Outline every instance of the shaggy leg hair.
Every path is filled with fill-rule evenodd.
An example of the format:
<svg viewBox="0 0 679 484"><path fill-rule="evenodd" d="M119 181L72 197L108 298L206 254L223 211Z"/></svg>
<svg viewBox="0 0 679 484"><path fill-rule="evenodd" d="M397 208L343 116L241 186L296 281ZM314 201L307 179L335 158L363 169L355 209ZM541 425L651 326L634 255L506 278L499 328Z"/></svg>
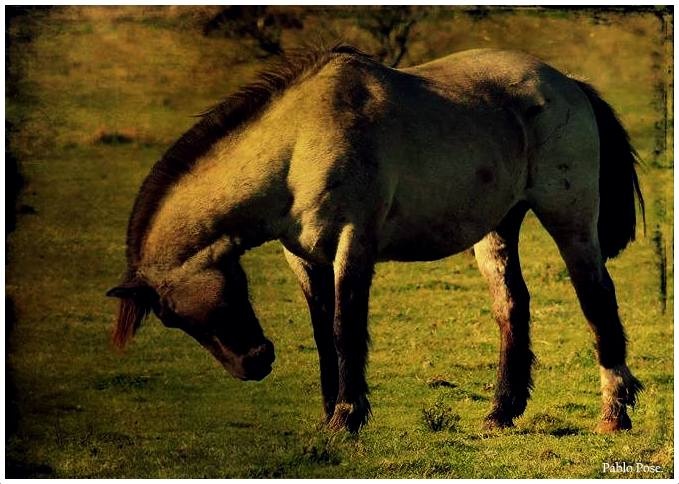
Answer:
<svg viewBox="0 0 679 484"><path fill-rule="evenodd" d="M365 374L369 344L368 321L368 300L374 265L374 250L367 237L357 234L353 228L344 229L340 239L334 265L335 281L335 305L334 328L335 346L338 354L339 372L339 381L338 396L334 414L329 423L329 428L337 430L345 428L351 432L357 432L368 420L371 414L371 408L367 398L368 390Z"/></svg>

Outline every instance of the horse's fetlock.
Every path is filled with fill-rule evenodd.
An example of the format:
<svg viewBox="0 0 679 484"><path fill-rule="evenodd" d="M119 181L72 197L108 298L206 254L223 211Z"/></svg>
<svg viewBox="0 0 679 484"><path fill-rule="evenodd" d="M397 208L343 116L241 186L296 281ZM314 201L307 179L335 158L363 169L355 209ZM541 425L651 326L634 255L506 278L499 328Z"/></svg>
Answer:
<svg viewBox="0 0 679 484"><path fill-rule="evenodd" d="M371 408L366 396L360 396L354 403L344 402L338 402L335 406L334 412L328 423L328 428L334 431L346 430L352 433L358 432L368 421L371 415Z"/></svg>
<svg viewBox="0 0 679 484"><path fill-rule="evenodd" d="M634 407L637 401L638 394L643 390L643 386L639 380L633 375L625 364L621 364L610 368L600 367L602 398L602 415L601 420L596 430L600 433L607 433L622 430L627 430L632 428L632 424L627 412L627 406Z"/></svg>
<svg viewBox="0 0 679 484"><path fill-rule="evenodd" d="M621 412L614 416L607 415L605 411L599 423L595 429L597 433L608 433L631 429L632 425L631 420L627 414L626 410L623 407Z"/></svg>
<svg viewBox="0 0 679 484"><path fill-rule="evenodd" d="M501 386L498 392L496 393L493 413L505 415L511 419L521 416L524 412L527 406L527 402L530 395L529 385L527 382L519 386L522 390L517 390L513 392L507 392L507 389Z"/></svg>
<svg viewBox="0 0 679 484"><path fill-rule="evenodd" d="M333 415L335 410L336 405L335 400L331 400L333 401L327 401L324 403L324 407L325 419L326 423L329 422Z"/></svg>
<svg viewBox="0 0 679 484"><path fill-rule="evenodd" d="M604 406L617 407L628 405L632 407L636 405L638 395L643 389L642 383L634 376L626 365L622 364L611 368L600 367L601 385L602 395Z"/></svg>
<svg viewBox="0 0 679 484"><path fill-rule="evenodd" d="M487 415L484 421L484 428L488 430L496 430L508 428L513 427L514 425L512 416L508 415L507 413L500 409L496 408L491 413Z"/></svg>

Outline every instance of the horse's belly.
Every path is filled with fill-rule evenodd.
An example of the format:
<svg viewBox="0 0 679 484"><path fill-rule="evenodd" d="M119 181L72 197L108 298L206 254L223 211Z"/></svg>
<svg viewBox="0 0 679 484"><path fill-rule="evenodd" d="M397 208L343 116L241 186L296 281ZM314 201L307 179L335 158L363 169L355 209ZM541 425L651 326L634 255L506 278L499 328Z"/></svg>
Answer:
<svg viewBox="0 0 679 484"><path fill-rule="evenodd" d="M454 124L444 131L444 135L434 141L425 133L419 133L400 151L394 150L384 157L385 165L382 185L388 187L382 191L387 194L388 208L379 235L379 259L408 261L435 260L466 250L496 228L503 217L522 195L525 179L526 164L519 146L511 143L498 144L498 140L509 139L515 133L499 120L490 117L486 127L477 126L481 122L470 118L466 126ZM433 124L441 131L444 121L437 124L423 119L422 124L428 126Z"/></svg>
<svg viewBox="0 0 679 484"><path fill-rule="evenodd" d="M446 224L436 224L425 227L421 226L403 225L396 227L385 227L388 237L383 238L379 252L379 260L410 261L426 261L437 260L464 251L472 246L492 230L492 227L471 223L467 224L450 221Z"/></svg>
<svg viewBox="0 0 679 484"><path fill-rule="evenodd" d="M466 190L463 184L450 191L443 197L434 194L427 196L424 190L396 194L389 212L379 232L379 260L414 261L426 261L440 259L463 251L471 247L491 231L495 229L509 209L515 204L518 198L511 184L505 183L496 184L491 190L480 190L472 183L468 183Z"/></svg>

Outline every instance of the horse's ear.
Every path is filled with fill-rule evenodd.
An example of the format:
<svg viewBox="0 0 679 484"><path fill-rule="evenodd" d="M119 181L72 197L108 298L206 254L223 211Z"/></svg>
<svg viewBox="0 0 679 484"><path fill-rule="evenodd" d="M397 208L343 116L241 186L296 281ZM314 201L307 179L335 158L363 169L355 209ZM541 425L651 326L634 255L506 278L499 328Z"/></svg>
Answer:
<svg viewBox="0 0 679 484"><path fill-rule="evenodd" d="M143 294L149 288L145 285L137 281L128 281L130 282L125 282L117 286L110 289L106 293L106 297L116 297L121 299L130 298L137 298L143 295Z"/></svg>
<svg viewBox="0 0 679 484"><path fill-rule="evenodd" d="M132 297L131 289L123 286L117 286L110 289L106 293L106 297L128 298Z"/></svg>

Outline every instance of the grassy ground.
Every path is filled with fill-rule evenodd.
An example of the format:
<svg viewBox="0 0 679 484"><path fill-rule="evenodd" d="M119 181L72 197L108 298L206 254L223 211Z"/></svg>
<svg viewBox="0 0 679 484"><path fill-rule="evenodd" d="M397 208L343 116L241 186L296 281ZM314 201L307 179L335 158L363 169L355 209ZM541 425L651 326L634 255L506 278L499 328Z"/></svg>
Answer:
<svg viewBox="0 0 679 484"><path fill-rule="evenodd" d="M480 422L490 406L499 341L485 288L472 259L467 253L432 263L379 265L371 300L372 351L369 372L375 420L357 437L317 430L321 409L316 355L304 302L275 242L245 255L253 301L265 329L278 348L274 371L264 382L243 384L230 378L207 353L186 336L149 320L125 354L114 353L108 341L116 304L102 296L124 271L124 232L132 201L142 178L170 142L194 122L190 117L247 80L262 63L251 46L231 39L200 37L198 24L210 11L179 8L79 8L57 8L14 18L9 26L10 58L7 116L12 125L8 137L24 178L17 229L9 238L7 275L9 348L6 474L20 477L602 477L602 462L642 462L662 466L661 477L673 477L673 160L663 150L661 95L671 61L657 15L527 11L492 13L482 18L444 9L416 23L405 66L465 48L483 46L519 48L539 55L560 69L587 77L619 111L647 165L640 173L648 207L648 231L622 257L609 263L629 337L629 364L647 387L633 416L634 430L606 437L591 433L599 413L598 371L591 336L555 247L533 216L524 225L521 250L526 281L532 293L533 345L538 358L533 399L514 430L484 434ZM328 30L370 49L371 43L350 18L329 15L307 18L303 31L285 32L285 46ZM666 313L662 313L658 251L653 235L660 233L670 261ZM423 414L450 418L442 431L434 432L424 421ZM432 385L432 378L448 381L450 386Z"/></svg>

